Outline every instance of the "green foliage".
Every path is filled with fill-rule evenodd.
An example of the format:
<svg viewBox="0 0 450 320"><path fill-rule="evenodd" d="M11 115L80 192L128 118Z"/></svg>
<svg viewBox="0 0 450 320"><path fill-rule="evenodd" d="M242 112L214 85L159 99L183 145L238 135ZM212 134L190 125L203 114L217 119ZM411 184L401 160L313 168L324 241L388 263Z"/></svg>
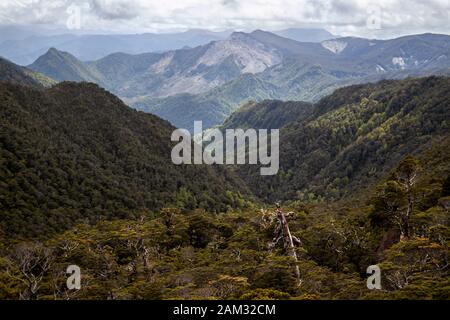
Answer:
<svg viewBox="0 0 450 320"><path fill-rule="evenodd" d="M47 87L56 83L54 81L41 74L32 71L28 69L14 64L9 61L4 59L0 57L0 81L24 85L38 88Z"/></svg>
<svg viewBox="0 0 450 320"><path fill-rule="evenodd" d="M247 201L240 200L246 191L241 182L224 168L207 166L175 166L170 159L172 144L170 137L173 127L156 117L135 111L127 107L117 98L93 84L62 83L46 90L38 90L6 84L0 85L0 114L2 118L0 137L0 227L9 235L48 236L67 229L79 222L94 222L107 219L150 216L157 210L169 205L188 210L199 208L207 209L213 212L224 212L230 209L246 205Z"/></svg>
<svg viewBox="0 0 450 320"><path fill-rule="evenodd" d="M425 232L427 237L415 236L399 242L378 255L380 236L384 231L370 227L369 208L345 208L298 205L303 211L295 211L289 222L291 230L302 242L297 252L302 285L297 285L293 260L281 251L269 252L267 245L273 235L256 211L230 212L214 216L203 211L184 213L177 209L163 209L152 218L143 218L136 220L99 221L95 226L79 225L46 241L44 245L26 243L2 249L0 264L5 271L0 272L0 294L6 299L26 296L28 289L20 279L24 279L20 272L21 252L32 252L34 261L41 261L50 254L50 268L45 271L34 298L41 299L277 299L433 299L448 298L448 247L450 239L449 219L442 207L431 207L423 217L416 213L413 220L414 230ZM382 271L383 291L371 292L366 287L366 267L378 263ZM70 264L77 264L82 270L82 289L78 291L67 291L65 269ZM36 276L40 270L33 270Z"/></svg>
<svg viewBox="0 0 450 320"><path fill-rule="evenodd" d="M247 166L237 170L257 194L266 200L278 197L289 199L282 209L294 211L288 218L290 230L302 243L296 250L298 261L288 257L282 249L269 250L268 243L273 240L274 222L263 220L258 208L251 204L244 182L228 170L219 167L171 165L170 158L172 126L158 118L129 109L113 96L92 84L61 83L50 89L35 89L9 84L0 84L1 126L0 143L0 299L374 299L449 299L449 260L450 229L448 184L450 140L445 116L448 109L448 78L425 78L346 88L323 100L305 115L299 107L298 121L280 115L296 107L296 103L265 102L264 112L279 114L283 128L282 167L279 175L265 180ZM366 286L366 267L377 263L382 269L382 291L369 291ZM82 290L67 290L66 267L77 264L82 270ZM244 106L242 125L280 125L269 116L248 114ZM399 239L402 228L407 211L409 236ZM301 284L296 281L295 266L300 270Z"/></svg>
<svg viewBox="0 0 450 320"><path fill-rule="evenodd" d="M312 110L313 105L309 103L295 102L285 102L274 100L266 100L259 103L253 102L249 102L243 105L232 114L220 127L221 130L241 128L246 129L250 128L255 129L279 129L290 123L298 120L307 117Z"/></svg>
<svg viewBox="0 0 450 320"><path fill-rule="evenodd" d="M418 237L414 239L400 242L389 249L385 251L385 259L380 265L381 270L383 270L383 288L387 290L397 290L394 294L393 298L404 299L448 299L449 295L448 288L449 284L448 277L449 237L444 244L435 243L431 239Z"/></svg>
<svg viewBox="0 0 450 320"><path fill-rule="evenodd" d="M253 290L243 295L242 295L240 299L245 300L288 300L291 296L287 293L272 289L263 289L259 288L254 290Z"/></svg>
<svg viewBox="0 0 450 320"><path fill-rule="evenodd" d="M236 170L249 185L254 193L264 200L272 202L280 199L308 201L312 202L331 201L347 197L368 187L383 178L408 154L412 154L421 161L421 155L447 178L448 166L443 165L448 158L449 135L448 107L450 99L450 77L430 77L397 81L382 81L378 83L347 87L336 91L315 104L310 116L302 117L282 128L280 132L280 170L277 176L259 176L256 166L241 166Z"/></svg>

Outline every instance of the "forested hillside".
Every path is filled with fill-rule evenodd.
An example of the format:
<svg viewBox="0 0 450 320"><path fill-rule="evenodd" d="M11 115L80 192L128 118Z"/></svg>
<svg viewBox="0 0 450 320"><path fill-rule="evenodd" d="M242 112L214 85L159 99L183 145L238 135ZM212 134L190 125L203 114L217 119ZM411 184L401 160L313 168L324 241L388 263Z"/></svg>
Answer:
<svg viewBox="0 0 450 320"><path fill-rule="evenodd" d="M427 171L427 165L433 164L448 167L439 153L445 153L448 162L450 148L437 149L421 160L420 183L414 186L414 196L433 189L433 197L414 198L414 210L408 220L409 236L401 238L398 219L408 208L408 195L395 178L408 171L416 160L407 158L396 166L367 201L330 202L326 203L296 202L283 204L283 212L293 211L288 217L290 230L300 243L296 250L297 262L287 255L282 245L270 247L277 225L271 218L273 207L261 210L257 207L216 215L200 210L183 213L176 209L163 209L152 218L145 217L130 220L100 221L95 225L81 224L44 242L23 242L13 245L10 240L2 239L0 266L0 298L47 299L243 299L250 300L285 299L308 300L331 299L450 299L449 255L450 223L448 215L450 191L450 178ZM65 269L73 263L82 269L82 285L80 290L67 290ZM382 270L382 290L368 290L366 283L366 268L376 263ZM424 182L423 177L431 174L433 180ZM296 279L295 266L298 266L300 282ZM35 263L41 266L35 270L31 266Z"/></svg>
<svg viewBox="0 0 450 320"><path fill-rule="evenodd" d="M320 200L330 200L348 196L372 184L384 176L407 154L419 155L437 146L449 135L450 91L450 77L430 77L397 81L384 81L374 84L352 86L340 89L315 104L312 114L282 128L280 135L280 171L278 175L271 177L258 176L256 168L242 166L237 169L258 196L267 201L274 201L278 199Z"/></svg>
<svg viewBox="0 0 450 320"><path fill-rule="evenodd" d="M18 66L11 62L0 57L0 81L14 83L31 86L38 87L46 87L56 83L55 81L43 75L26 68Z"/></svg>
<svg viewBox="0 0 450 320"><path fill-rule="evenodd" d="M230 129L239 128L246 129L250 128L259 129L279 129L291 123L308 117L313 112L313 104L305 102L291 101L285 102L277 100L266 100L259 103L252 101L243 105L232 114L220 127L222 129Z"/></svg>
<svg viewBox="0 0 450 320"><path fill-rule="evenodd" d="M94 84L80 83L62 83L45 90L5 83L0 85L0 115L2 119L0 134L0 229L7 235L30 237L44 237L69 228L79 222L92 222L108 219L150 216L167 205L186 209L203 208L215 213L244 204L239 193L245 191L245 187L222 167L200 166L175 166L171 161L171 135L174 128L168 123L154 116L133 110L126 106L116 97Z"/></svg>

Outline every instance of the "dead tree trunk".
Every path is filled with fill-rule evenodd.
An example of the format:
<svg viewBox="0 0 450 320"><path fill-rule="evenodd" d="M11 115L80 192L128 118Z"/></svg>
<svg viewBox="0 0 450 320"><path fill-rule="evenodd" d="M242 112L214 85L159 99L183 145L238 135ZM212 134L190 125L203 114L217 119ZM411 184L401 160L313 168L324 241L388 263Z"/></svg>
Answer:
<svg viewBox="0 0 450 320"><path fill-rule="evenodd" d="M302 282L298 265L297 266L298 259L295 247L296 246L300 245L301 241L297 238L291 234L288 223L286 217L292 215L294 212L290 212L285 215L282 211L279 204L277 202L276 207L275 217L277 220L277 226L274 232L274 237L271 243L269 243L269 249L273 249L281 239L283 241L283 245L288 255L294 259L295 263L295 271L297 280L297 284L300 286Z"/></svg>

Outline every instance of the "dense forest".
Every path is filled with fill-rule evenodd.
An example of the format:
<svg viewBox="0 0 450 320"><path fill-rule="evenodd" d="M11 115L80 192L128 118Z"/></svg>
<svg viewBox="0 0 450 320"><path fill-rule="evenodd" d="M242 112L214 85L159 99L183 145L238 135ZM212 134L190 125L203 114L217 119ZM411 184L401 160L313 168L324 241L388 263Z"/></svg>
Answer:
<svg viewBox="0 0 450 320"><path fill-rule="evenodd" d="M289 200L312 201L336 200L353 194L376 183L385 176L408 154L420 156L433 149L443 149L447 143L450 131L449 113L450 103L450 81L448 77L427 77L400 81L386 80L375 84L357 85L339 89L313 106L310 115L302 115L296 119L287 122L280 132L280 172L275 176L258 176L255 166L240 166L237 170L256 195L265 200L271 202L281 199ZM443 162L435 167L428 167L427 171L437 170L434 177L442 177L450 172L446 158L439 158ZM303 103L286 102L284 107L294 110L303 108ZM241 122L234 121L235 125L246 127L246 119ZM265 122L264 118L260 116L260 121ZM275 105L273 109L281 109Z"/></svg>
<svg viewBox="0 0 450 320"><path fill-rule="evenodd" d="M47 236L66 229L78 222L90 222L113 218L126 218L150 216L166 206L175 206L186 210L198 208L207 209L212 212L221 212L245 205L241 193L246 193L246 189L237 177L220 167L202 166L175 166L170 157L173 144L170 139L173 128L169 123L154 116L130 109L117 98L94 84L82 83L61 83L45 91L9 84L0 84L1 123L0 142L0 182L0 226L7 235L31 237Z"/></svg>
<svg viewBox="0 0 450 320"><path fill-rule="evenodd" d="M22 77L31 83L0 83L0 299L301 299L450 299L449 249L450 239L450 140L449 132L450 78L438 77L389 81L343 88L315 104L269 101L245 105L224 124L237 127L281 126L281 169L277 177L261 178L254 167L174 166L170 159L172 125L160 118L128 108L120 99L94 84L64 82L47 89L31 80L24 70L15 70L14 78ZM281 210L285 212L292 236L296 239L295 258L273 240L279 226L274 216L276 200L281 200ZM369 290L366 285L367 267L376 264L381 268L382 290ZM82 275L81 290L69 290L66 285L68 265L79 265Z"/></svg>
<svg viewBox="0 0 450 320"><path fill-rule="evenodd" d="M252 101L244 104L231 115L220 127L221 130L240 128L245 129L251 128L256 129L278 129L283 127L290 123L303 119L310 115L313 110L313 105L310 103L294 101L285 102L277 100L265 100L259 103Z"/></svg>
<svg viewBox="0 0 450 320"><path fill-rule="evenodd" d="M33 71L24 67L18 66L7 60L0 57L0 81L13 83L35 87L41 88L44 87L48 87L56 83L56 81L47 77L42 74Z"/></svg>
<svg viewBox="0 0 450 320"><path fill-rule="evenodd" d="M14 242L3 240L0 280L0 298L49 299L298 299L302 300L331 299L450 299L448 266L450 178L447 178L438 194L441 198L432 206L414 203L414 211L409 220L410 234L401 238L396 222L407 206L405 192L396 180L388 180L381 191L365 205L355 208L350 203L322 204L291 203L283 207L296 213L288 219L291 231L302 243L297 249L298 261L294 262L281 247L269 249L267 245L272 239L274 227L262 217L273 208L261 211L256 206L242 211L230 211L216 215L198 209L186 215L175 208L162 209L154 218L102 221L94 225L80 224L68 231L41 242ZM382 269L382 290L368 290L366 286L366 267L376 263ZM72 264L78 265L82 272L82 286L80 290L67 290L65 269ZM294 265L300 268L300 286L295 278ZM397 203L396 210L385 210L392 203ZM406 170L404 163L392 174Z"/></svg>

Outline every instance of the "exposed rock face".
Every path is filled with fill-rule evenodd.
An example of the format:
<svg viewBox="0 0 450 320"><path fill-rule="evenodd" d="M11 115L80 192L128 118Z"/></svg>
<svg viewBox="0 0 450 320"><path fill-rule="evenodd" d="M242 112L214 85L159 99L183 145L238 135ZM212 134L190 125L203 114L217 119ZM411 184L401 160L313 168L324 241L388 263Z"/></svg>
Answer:
<svg viewBox="0 0 450 320"><path fill-rule="evenodd" d="M336 54L339 54L347 47L347 43L343 41L333 40L328 40L321 43L322 47Z"/></svg>
<svg viewBox="0 0 450 320"><path fill-rule="evenodd" d="M275 49L267 46L253 39L247 35L242 33L234 33L228 40L213 43L203 56L198 61L198 65L203 64L209 66L220 64L230 56L236 62L242 73L251 73L253 74L261 72L270 67L282 62L282 55Z"/></svg>
<svg viewBox="0 0 450 320"><path fill-rule="evenodd" d="M223 41L213 42L206 46L205 50L198 55L191 65L184 65L180 68L178 65L177 57L174 52L165 53L162 58L152 65L149 70L158 74L170 74L163 84L154 94L161 97L168 96L180 93L187 93L196 94L204 92L217 86L224 84L245 73L256 74L264 71L268 68L281 63L283 58L281 53L276 49L262 43L253 38L247 34L241 33L233 33L229 38Z"/></svg>
<svg viewBox="0 0 450 320"><path fill-rule="evenodd" d="M405 69L406 65L405 61L404 61L403 57L393 57L392 60L392 64L399 67L401 69Z"/></svg>
<svg viewBox="0 0 450 320"><path fill-rule="evenodd" d="M158 74L161 73L163 73L173 60L174 54L173 52L169 52L169 53L163 56L160 60L153 64L150 68L150 70Z"/></svg>

